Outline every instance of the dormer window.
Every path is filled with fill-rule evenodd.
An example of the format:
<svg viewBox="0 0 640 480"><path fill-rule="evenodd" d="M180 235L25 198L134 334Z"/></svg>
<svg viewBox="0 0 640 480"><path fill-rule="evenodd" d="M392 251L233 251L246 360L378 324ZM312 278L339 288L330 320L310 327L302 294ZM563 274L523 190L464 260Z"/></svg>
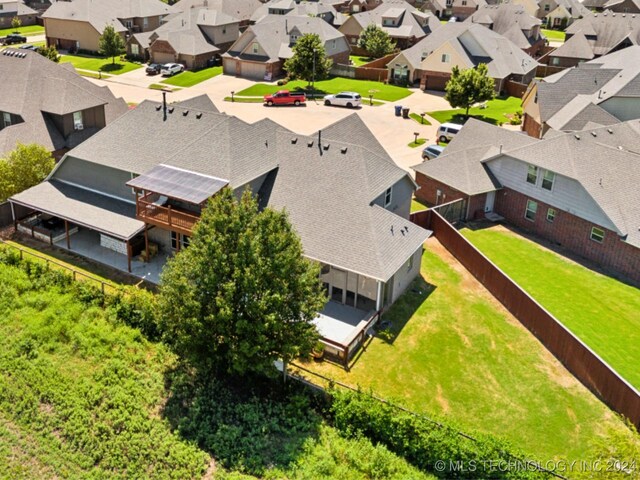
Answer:
<svg viewBox="0 0 640 480"><path fill-rule="evenodd" d="M391 204L392 200L392 186L385 191L384 202L384 206L387 207Z"/></svg>
<svg viewBox="0 0 640 480"><path fill-rule="evenodd" d="M79 131L79 130L83 130L84 127L83 122L83 116L81 111L73 112L73 116L74 130Z"/></svg>
<svg viewBox="0 0 640 480"><path fill-rule="evenodd" d="M252 46L252 50L253 54L258 54L259 50L259 46L258 43L253 43Z"/></svg>

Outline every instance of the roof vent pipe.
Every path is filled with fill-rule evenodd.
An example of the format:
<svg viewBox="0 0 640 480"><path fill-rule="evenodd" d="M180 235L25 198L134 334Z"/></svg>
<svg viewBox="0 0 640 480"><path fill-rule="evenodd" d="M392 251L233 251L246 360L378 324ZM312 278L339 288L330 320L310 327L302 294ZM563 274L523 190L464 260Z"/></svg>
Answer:
<svg viewBox="0 0 640 480"><path fill-rule="evenodd" d="M166 91L162 91L163 103L163 121L166 121L167 117L167 112Z"/></svg>

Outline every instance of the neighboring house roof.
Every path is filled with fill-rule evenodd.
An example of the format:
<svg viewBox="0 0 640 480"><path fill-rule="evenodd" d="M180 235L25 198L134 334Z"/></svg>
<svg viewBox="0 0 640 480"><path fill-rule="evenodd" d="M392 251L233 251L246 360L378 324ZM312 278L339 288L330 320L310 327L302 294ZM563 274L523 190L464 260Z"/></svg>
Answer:
<svg viewBox="0 0 640 480"><path fill-rule="evenodd" d="M592 122L601 125L610 125L618 123L620 120L584 96L578 96L571 101L556 113L547 123L552 128L561 131L569 132L570 131L576 131L584 129L589 122Z"/></svg>
<svg viewBox="0 0 640 480"><path fill-rule="evenodd" d="M571 57L588 59L598 56L605 55L626 44L633 45L640 45L640 15L620 14L606 12L587 15L571 24L566 30L568 38L565 45L573 41L572 36L577 36L581 34L587 38L592 52L591 56ZM581 41L580 50L584 49L584 45ZM572 56L565 54L559 56Z"/></svg>
<svg viewBox="0 0 640 480"><path fill-rule="evenodd" d="M145 101L65 156L48 181L14 198L39 208L34 191L43 193L41 198L57 198L52 186L65 182L71 172L64 169L65 161L84 171L91 170L93 164L121 171L124 176L156 172L159 165L175 170L179 169L228 181L231 188L242 188L257 177L267 177L260 191L263 203L274 208L286 210L295 229L301 238L305 254L310 258L386 282L427 239L430 232L372 203L390 187L400 181L413 182L407 172L398 167L376 144L363 144L357 136L362 130L362 120L353 116L325 129L319 136L301 136L266 119L249 125L236 117L204 111L200 116L194 107L205 99L169 105L166 121L162 103ZM101 222L93 210L83 210L96 222ZM331 138L334 133L351 140L347 142ZM118 228L110 225L109 232ZM121 237L128 232L118 231Z"/></svg>
<svg viewBox="0 0 640 480"><path fill-rule="evenodd" d="M348 51L349 47L343 34L320 18L314 17L287 16L277 15L268 15L258 23L249 27L223 56L228 56L236 58L271 62L275 62L285 58L290 58L293 54L291 40L291 34L295 29L299 35L310 34L317 34L325 45L330 40L343 39L344 50ZM245 40L247 36L253 40L249 43L257 42L266 53L266 56L257 56L250 53L243 53L245 46ZM243 50L237 49L239 45L243 45Z"/></svg>
<svg viewBox="0 0 640 480"><path fill-rule="evenodd" d="M618 11L628 13L640 13L640 0L610 0L603 4L603 9L608 9L614 11Z"/></svg>
<svg viewBox="0 0 640 480"><path fill-rule="evenodd" d="M270 14L270 11L278 10L285 11L285 15L308 16L317 16L329 21L335 26L336 20L341 24L344 20L344 15L339 14L332 5L323 1L305 2L300 3L293 0L273 0L264 4L255 10L251 17L251 21L258 22L266 16Z"/></svg>
<svg viewBox="0 0 640 480"><path fill-rule="evenodd" d="M256 9L260 8L263 4L258 0L181 0L173 6L178 11L185 11L192 8L202 7L220 12L243 21L248 21L251 17Z"/></svg>
<svg viewBox="0 0 640 480"><path fill-rule="evenodd" d="M601 108L596 109L589 105L599 105L613 97L640 97L640 64L637 60L640 56L640 46L632 46L558 73L537 81L537 101L539 108L541 121L554 128L558 129L570 123L571 119L577 116L582 117L574 126L580 126L581 122L589 121L589 114L594 116L591 120L597 123L610 124L612 120L612 115L606 115Z"/></svg>
<svg viewBox="0 0 640 480"><path fill-rule="evenodd" d="M403 0L386 0L373 10L353 14L351 18L356 22L364 29L369 25L374 24L379 26L393 38L412 38L421 39L440 28L440 21L433 15L421 12ZM394 19L395 25L390 25L384 19Z"/></svg>
<svg viewBox="0 0 640 480"><path fill-rule="evenodd" d="M588 60L594 59L595 55L593 52L593 42L589 41L582 31L580 31L572 36L564 43L559 47L549 54L550 56L555 57Z"/></svg>
<svg viewBox="0 0 640 480"><path fill-rule="evenodd" d="M41 144L50 151L73 147L87 136L95 132L90 129L86 129L65 139L54 123L52 117L48 114L64 115L94 107L105 105L105 119L108 124L127 111L127 106L123 99L116 99L107 87L99 87L79 75L71 68L52 62L34 51L6 49L0 55L0 111L20 116L23 121L0 130L0 154L14 149L16 142ZM21 56L9 55L8 52L17 52Z"/></svg>
<svg viewBox="0 0 640 480"><path fill-rule="evenodd" d="M549 12L546 12L541 9L538 14L544 17L549 15L556 14L559 12L564 13L568 18L577 19L588 16L592 13L578 0L553 0L557 6Z"/></svg>
<svg viewBox="0 0 640 480"><path fill-rule="evenodd" d="M97 32L102 33L107 25L113 25L116 31L123 32L127 30L120 21L121 19L163 16L172 13L174 8L158 0L76 0L72 1L59 1L52 4L42 16L42 18L86 22L92 25Z"/></svg>
<svg viewBox="0 0 640 480"><path fill-rule="evenodd" d="M483 25L504 36L522 49L526 49L542 39L539 29L536 29L536 34L533 33L534 27L541 25L541 20L527 13L522 5L518 5L505 3L498 5L486 5L482 6L473 14L466 19L465 22L476 23Z"/></svg>
<svg viewBox="0 0 640 480"><path fill-rule="evenodd" d="M148 36L149 40L153 39L151 45L156 41L167 42L176 52L186 55L196 55L219 52L220 50L214 43L214 39L208 37L200 27L227 25L240 22L240 20L218 11L202 8L193 8L172 16L171 20L154 31L153 36Z"/></svg>
<svg viewBox="0 0 640 480"><path fill-rule="evenodd" d="M640 247L640 212L637 208L640 202L640 120L635 120L574 133L556 133L539 140L514 132L507 132L502 128L470 119L441 156L412 168L471 196L501 187L491 173L492 162L502 157L513 158L573 179L580 183L615 226L628 243Z"/></svg>
<svg viewBox="0 0 640 480"><path fill-rule="evenodd" d="M534 143L538 140L521 133L495 127L485 122L470 118L466 123L464 128L452 140L440 156L412 167L413 170L435 179L467 195L474 195L495 190L501 186L482 161L500 154L501 148L504 152L520 147Z"/></svg>
<svg viewBox="0 0 640 480"><path fill-rule="evenodd" d="M418 43L400 54L405 58L414 69L420 69L422 63L432 52L446 43L450 43L467 63L467 68L483 63L487 64L489 73L492 78L506 78L512 74L525 75L537 67L538 63L512 42L501 35L478 24L463 22L455 22L446 24ZM482 55L472 55L473 51ZM394 59L389 63L394 65Z"/></svg>
<svg viewBox="0 0 640 480"><path fill-rule="evenodd" d="M4 9L0 10L0 15L5 16L14 16L37 15L38 12L26 5L23 1L19 0L9 0L7 1L0 1L0 5L4 5ZM8 4L11 7L7 7Z"/></svg>

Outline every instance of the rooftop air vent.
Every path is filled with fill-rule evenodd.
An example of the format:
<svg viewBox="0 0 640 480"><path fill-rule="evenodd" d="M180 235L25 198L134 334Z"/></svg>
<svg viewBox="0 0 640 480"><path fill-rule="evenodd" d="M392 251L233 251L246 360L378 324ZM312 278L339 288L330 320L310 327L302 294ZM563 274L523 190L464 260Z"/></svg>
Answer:
<svg viewBox="0 0 640 480"><path fill-rule="evenodd" d="M342 149L341 147L341 152L342 154L346 154L348 149L348 147L343 147Z"/></svg>
<svg viewBox="0 0 640 480"><path fill-rule="evenodd" d="M575 134L574 136L577 140L581 140L579 139L581 138L579 134Z"/></svg>
<svg viewBox="0 0 640 480"><path fill-rule="evenodd" d="M186 110L182 112L183 116L185 116L185 117L189 114L189 110Z"/></svg>
<svg viewBox="0 0 640 480"><path fill-rule="evenodd" d="M325 144L324 143L323 148L325 151L329 150L330 146L330 144Z"/></svg>
<svg viewBox="0 0 640 480"><path fill-rule="evenodd" d="M162 105L157 105L155 108L156 111L160 111L162 109Z"/></svg>
<svg viewBox="0 0 640 480"><path fill-rule="evenodd" d="M314 142L313 140L309 140L307 143L307 146L310 147L308 148L313 147Z"/></svg>
<svg viewBox="0 0 640 480"><path fill-rule="evenodd" d="M597 137L597 133L594 131L592 131L591 134L593 137Z"/></svg>
<svg viewBox="0 0 640 480"><path fill-rule="evenodd" d="M293 145L297 144L298 140L298 138L297 137L293 137L292 139L291 137L291 144L295 144Z"/></svg>
<svg viewBox="0 0 640 480"><path fill-rule="evenodd" d="M202 113L200 112L196 114L196 118L199 119L202 117Z"/></svg>
<svg viewBox="0 0 640 480"><path fill-rule="evenodd" d="M610 128L607 129L607 130L609 134L613 134L613 130Z"/></svg>
<svg viewBox="0 0 640 480"><path fill-rule="evenodd" d="M169 113L173 113L174 111L174 107L169 107L168 110Z"/></svg>

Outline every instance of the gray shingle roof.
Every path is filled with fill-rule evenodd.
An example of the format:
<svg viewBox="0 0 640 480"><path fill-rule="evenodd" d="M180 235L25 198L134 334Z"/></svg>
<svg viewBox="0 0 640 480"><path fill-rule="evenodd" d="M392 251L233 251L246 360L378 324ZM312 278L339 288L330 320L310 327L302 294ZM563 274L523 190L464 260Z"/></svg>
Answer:
<svg viewBox="0 0 640 480"><path fill-rule="evenodd" d="M13 202L59 217L66 219L76 224L87 227L123 240L130 239L144 229L144 223L135 219L135 205L54 180L46 181L12 197Z"/></svg>
<svg viewBox="0 0 640 480"><path fill-rule="evenodd" d="M540 40L540 33L536 36L529 34L525 35L525 31L529 32L536 26L541 25L541 20L527 13L522 5L505 3L498 5L486 5L482 6L464 21L474 23L479 23L484 25L491 24L491 29L509 39L521 48L528 48L534 43Z"/></svg>
<svg viewBox="0 0 640 480"><path fill-rule="evenodd" d="M576 33L563 44L551 53L550 56L564 58L573 58L586 60L590 60L594 58L593 47L593 42L589 42L584 33L581 31Z"/></svg>
<svg viewBox="0 0 640 480"><path fill-rule="evenodd" d="M501 35L479 24L463 22L446 23L412 47L401 53L414 68L419 69L423 60L435 50L445 43L449 42L467 62L468 67L474 66L480 63L487 63L490 77L497 78L505 78L512 74L525 75L537 67L538 63L523 51L515 44ZM484 51L483 57L472 56L467 45L477 51L478 47ZM395 63L395 59L389 63Z"/></svg>
<svg viewBox="0 0 640 480"><path fill-rule="evenodd" d="M590 38L590 44L594 56L606 55L624 42L627 42L632 45L636 45L640 43L640 15L627 15L617 14L610 12L604 12L591 15L586 15L582 18L575 21L566 29L567 35L577 34L581 32L585 35L591 37L595 36L595 39Z"/></svg>
<svg viewBox="0 0 640 480"><path fill-rule="evenodd" d="M174 5L175 10L181 11L185 11L195 7L203 7L220 12L243 21L248 21L256 9L260 8L263 4L258 0L181 0Z"/></svg>
<svg viewBox="0 0 640 480"><path fill-rule="evenodd" d="M0 130L0 154L13 149L17 141L25 143L38 143L52 151L71 146L62 135L46 112L58 115L67 114L93 107L105 105L106 120L107 124L127 111L127 106L123 99L116 99L107 87L99 87L80 76L71 68L62 64L57 64L32 51L18 50L25 58L4 55L14 49L6 49L0 56L0 111L8 112L19 116L25 121Z"/></svg>

